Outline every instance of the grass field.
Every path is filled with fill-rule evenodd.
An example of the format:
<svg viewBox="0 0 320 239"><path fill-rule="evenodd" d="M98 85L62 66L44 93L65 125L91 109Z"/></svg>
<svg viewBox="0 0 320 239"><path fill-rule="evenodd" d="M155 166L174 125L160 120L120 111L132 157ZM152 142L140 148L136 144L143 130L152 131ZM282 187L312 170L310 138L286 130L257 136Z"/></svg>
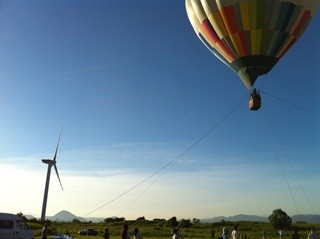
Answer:
<svg viewBox="0 0 320 239"><path fill-rule="evenodd" d="M240 239L261 239L262 237L261 233L263 229L267 231L267 239L280 239L277 230L273 229L270 223L258 222L248 222L243 221L239 222L223 222L210 224L208 223L196 223L188 228L179 228L180 235L183 235L185 239L192 238L212 239L210 232L213 227L215 231L215 239L220 235L224 226L228 226L230 234L236 224L240 235ZM80 239L102 239L105 228L109 228L110 239L120 239L120 232L124 223L123 222L95 223L50 222L50 227L51 235L55 235L59 233L71 235L75 238ZM172 228L168 226L163 222L157 222L144 220L142 221L128 221L131 238L133 238L133 228L138 227L143 239L171 239L171 232ZM301 239L307 239L307 236L311 228L315 228L318 233L320 230L320 224L309 224L300 222L292 225L298 228ZM36 222L29 222L29 224L33 230L35 238L41 238L42 223ZM95 228L98 232L98 236L82 236L78 235L78 231L85 228ZM285 233L284 239L291 239L292 230L287 230Z"/></svg>

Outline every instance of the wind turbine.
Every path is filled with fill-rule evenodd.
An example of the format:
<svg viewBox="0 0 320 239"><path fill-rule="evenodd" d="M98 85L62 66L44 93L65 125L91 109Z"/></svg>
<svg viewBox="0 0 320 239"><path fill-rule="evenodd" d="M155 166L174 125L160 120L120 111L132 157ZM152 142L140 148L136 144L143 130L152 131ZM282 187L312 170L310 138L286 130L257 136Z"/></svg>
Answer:
<svg viewBox="0 0 320 239"><path fill-rule="evenodd" d="M51 171L52 166L54 166L58 179L61 187L63 191L63 189L56 164L56 159L59 145L60 139L62 132L62 128L61 130L58 141L53 159L42 159L42 162L49 165L48 166L46 180L44 195L43 202L41 217L41 221L44 221L45 219L47 202L50 179Z"/></svg>

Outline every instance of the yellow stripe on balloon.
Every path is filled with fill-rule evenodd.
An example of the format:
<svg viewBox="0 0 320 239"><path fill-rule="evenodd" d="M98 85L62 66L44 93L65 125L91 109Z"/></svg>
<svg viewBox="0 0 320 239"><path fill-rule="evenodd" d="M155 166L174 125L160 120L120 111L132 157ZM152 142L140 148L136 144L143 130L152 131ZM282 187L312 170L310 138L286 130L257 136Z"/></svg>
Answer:
<svg viewBox="0 0 320 239"><path fill-rule="evenodd" d="M248 2L239 2L239 5L241 16L243 26L243 30L248 30L250 29L249 12L248 6Z"/></svg>
<svg viewBox="0 0 320 239"><path fill-rule="evenodd" d="M261 42L262 34L262 30L253 30L249 33L251 33L251 47L252 55L257 55L261 54L260 49L261 51Z"/></svg>
<svg viewBox="0 0 320 239"><path fill-rule="evenodd" d="M233 33L235 34L231 34L230 37L232 41L234 46L235 46L235 50L237 51L237 57L241 57L246 55L245 54L244 50L242 46L242 43L240 38L239 33Z"/></svg>
<svg viewBox="0 0 320 239"><path fill-rule="evenodd" d="M249 1L249 13L250 25L250 29L256 29L257 27L257 1L255 0L251 1Z"/></svg>
<svg viewBox="0 0 320 239"><path fill-rule="evenodd" d="M216 31L220 39L221 39L229 34L228 33L225 27L222 19L219 12L217 11L215 12L213 12L209 17L209 19L211 23Z"/></svg>
<svg viewBox="0 0 320 239"><path fill-rule="evenodd" d="M211 24L215 30L220 39L221 39L227 35L227 32L224 25L220 15L219 10L217 6L213 1L204 0L200 1L202 2L204 10L206 13Z"/></svg>
<svg viewBox="0 0 320 239"><path fill-rule="evenodd" d="M281 5L280 3L275 1L273 7L272 13L270 13L271 23L270 21L269 29L274 30L278 30L280 29L276 29L276 25L277 23L278 17L280 14Z"/></svg>

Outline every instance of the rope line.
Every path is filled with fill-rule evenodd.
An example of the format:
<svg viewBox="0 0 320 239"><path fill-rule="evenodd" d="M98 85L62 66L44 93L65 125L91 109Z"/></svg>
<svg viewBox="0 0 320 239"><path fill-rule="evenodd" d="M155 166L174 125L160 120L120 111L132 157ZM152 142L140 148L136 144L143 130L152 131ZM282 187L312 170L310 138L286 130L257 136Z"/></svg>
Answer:
<svg viewBox="0 0 320 239"><path fill-rule="evenodd" d="M119 212L117 216L120 217L121 214L125 211L139 199L137 198L139 198L152 186L158 181L159 181L161 177L169 171L170 167L168 167L165 171L160 174L158 178L157 178L144 190L129 204L120 212ZM175 164L170 165L172 166Z"/></svg>
<svg viewBox="0 0 320 239"><path fill-rule="evenodd" d="M106 203L100 206L99 207L83 216L84 217L86 217L118 199L130 192L156 175L174 163L183 156L190 151L213 131L234 112L245 99L247 99L248 95L248 93L246 96L242 98L240 102L235 105L230 111L209 130L189 147L179 155L171 161L149 176L145 179L138 183L134 186L117 196Z"/></svg>
<svg viewBox="0 0 320 239"><path fill-rule="evenodd" d="M297 104L289 101L285 99L281 98L277 96L275 96L264 91L260 90L260 92L272 97L286 103L294 106L308 112L313 114L317 116L319 116L320 114L317 112L311 110L307 108Z"/></svg>
<svg viewBox="0 0 320 239"><path fill-rule="evenodd" d="M300 216L300 212L299 211L293 195L291 188L285 173L280 161L277 154L276 153L276 158L281 169L283 176L284 177L288 187L293 203L297 211L299 216Z"/></svg>
<svg viewBox="0 0 320 239"><path fill-rule="evenodd" d="M298 181L301 188L304 194L304 195L308 202L310 207L315 214L315 211L305 191L300 179L299 178L295 169L285 148L271 120L271 119L268 114L264 106L263 108L265 113L273 130L280 145L282 149L285 154L287 160L297 180ZM299 215L299 210L296 208Z"/></svg>

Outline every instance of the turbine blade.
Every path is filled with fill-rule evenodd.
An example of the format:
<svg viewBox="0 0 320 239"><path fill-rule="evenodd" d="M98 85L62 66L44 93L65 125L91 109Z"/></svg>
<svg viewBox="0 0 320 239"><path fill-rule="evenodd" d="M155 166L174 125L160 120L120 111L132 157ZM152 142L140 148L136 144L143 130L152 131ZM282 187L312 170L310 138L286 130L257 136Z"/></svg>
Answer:
<svg viewBox="0 0 320 239"><path fill-rule="evenodd" d="M61 186L62 190L64 190L62 186L62 184L59 176L58 171L56 164L54 164L54 166L58 179Z"/></svg>
<svg viewBox="0 0 320 239"><path fill-rule="evenodd" d="M56 159L59 146L61 136L63 128L63 126L62 126L60 134L58 140L55 152L54 156L53 161L56 162Z"/></svg>

